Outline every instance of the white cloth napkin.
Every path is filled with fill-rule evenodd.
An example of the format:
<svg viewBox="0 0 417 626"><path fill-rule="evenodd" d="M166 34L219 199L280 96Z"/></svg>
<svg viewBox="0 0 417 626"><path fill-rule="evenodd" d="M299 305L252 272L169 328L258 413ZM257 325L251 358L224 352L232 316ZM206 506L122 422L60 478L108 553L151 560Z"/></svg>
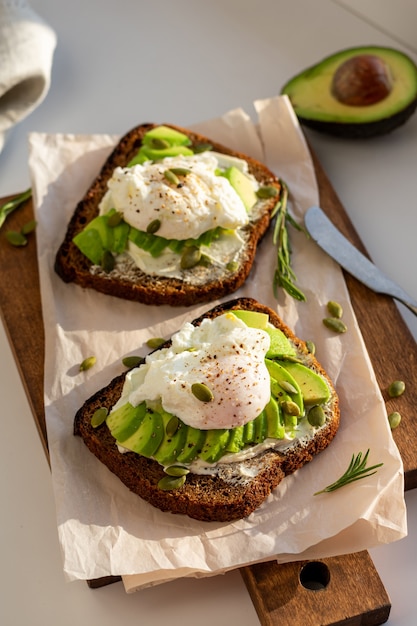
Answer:
<svg viewBox="0 0 417 626"><path fill-rule="evenodd" d="M34 12L26 0L0 0L0 153L3 148L8 134L11 129L33 111L44 99L50 86L53 55L56 45L56 34L43 19Z"/></svg>

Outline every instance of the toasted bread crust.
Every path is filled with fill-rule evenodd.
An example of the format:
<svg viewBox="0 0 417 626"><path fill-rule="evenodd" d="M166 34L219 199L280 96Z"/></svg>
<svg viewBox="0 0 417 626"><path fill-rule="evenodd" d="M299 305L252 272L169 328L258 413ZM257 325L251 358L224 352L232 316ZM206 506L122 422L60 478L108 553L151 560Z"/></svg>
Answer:
<svg viewBox="0 0 417 626"><path fill-rule="evenodd" d="M137 268L132 276L113 275L102 272L91 272L92 263L82 254L72 240L99 212L98 206L107 189L107 182L112 175L115 168L119 166L124 167L135 156L141 145L143 136L157 124L143 124L131 130L121 139L104 164L99 174L77 206L68 226L64 239L57 252L55 260L55 271L66 282L73 282L85 288L91 288L106 294L151 305L167 304L173 306L189 306L196 303L212 301L234 292L246 281L252 267L257 247L269 227L272 212L278 199L273 197L263 202L260 214L246 227L247 239L244 252L237 270L225 272L221 279L209 281L202 285L191 284L175 278L157 277L145 274ZM280 182L266 166L251 157L232 150L202 135L172 124L164 124L187 135L194 145L210 143L212 150L247 160L250 172L261 185L275 186L280 193L281 187Z"/></svg>
<svg viewBox="0 0 417 626"><path fill-rule="evenodd" d="M74 434L82 437L89 450L113 472L129 489L154 506L162 510L185 515L203 521L230 521L245 518L259 507L283 478L300 468L328 446L338 430L340 417L339 401L331 380L318 362L308 351L303 341L298 339L274 311L250 298L240 298L215 307L192 323L198 325L204 317L212 318L231 309L245 309L268 313L271 322L291 339L311 367L325 378L331 390L331 398L327 407L330 418L325 427L320 430L310 440L297 443L281 452L270 449L251 459L242 462L245 467L256 470L253 478L242 480L227 480L218 475L189 474L183 487L172 491L164 491L158 488L158 482L164 475L163 469L157 462L132 452L120 453L110 431L105 425L94 429L91 425L91 418L96 409L104 406L110 409L120 397L126 373L112 380L109 385L92 396L77 412L74 423Z"/></svg>

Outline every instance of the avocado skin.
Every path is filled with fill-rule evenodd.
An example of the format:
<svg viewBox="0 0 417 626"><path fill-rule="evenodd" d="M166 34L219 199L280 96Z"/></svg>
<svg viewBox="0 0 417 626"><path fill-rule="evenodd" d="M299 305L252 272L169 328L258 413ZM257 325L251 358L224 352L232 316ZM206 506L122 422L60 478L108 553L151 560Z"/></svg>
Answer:
<svg viewBox="0 0 417 626"><path fill-rule="evenodd" d="M416 110L417 106L417 67L413 60L404 53L392 48L373 46L364 46L342 50L327 57L318 63L306 69L288 81L281 90L281 95L288 95L300 124L315 131L338 137L352 139L366 139L387 134L406 123ZM305 78L307 83L312 73L317 75L321 68L325 69L331 65L333 70L337 69L337 63L340 57L340 64L350 58L363 54L370 54L380 57L390 68L390 58L396 63L395 73L399 71L399 63L403 64L404 74L412 78L408 95L399 94L398 99L403 101L398 107L387 98L389 105L384 111L384 105L370 105L366 108L370 111L375 110L375 119L361 119L361 107L346 106L350 119L345 121L340 117L338 121L321 119L316 119L313 107L306 115L308 106L304 102L303 113L296 100L298 87ZM331 91L331 83L334 73L323 71L323 81L317 84L317 90L326 94ZM395 93L401 88L401 78L394 77L394 85ZM335 98L331 98L334 102L335 107L339 105ZM357 112L357 119L351 119Z"/></svg>
<svg viewBox="0 0 417 626"><path fill-rule="evenodd" d="M415 111L417 107L417 96L405 109L387 118L373 122L359 123L345 123L325 122L298 117L300 123L304 126L318 132L337 137L349 139L367 139L384 135L389 133L401 126L405 124Z"/></svg>

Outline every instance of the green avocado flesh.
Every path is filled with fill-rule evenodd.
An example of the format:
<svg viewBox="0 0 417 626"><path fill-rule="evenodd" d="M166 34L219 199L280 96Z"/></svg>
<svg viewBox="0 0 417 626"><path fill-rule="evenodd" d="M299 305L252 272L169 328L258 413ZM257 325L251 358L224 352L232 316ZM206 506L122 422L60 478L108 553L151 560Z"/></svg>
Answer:
<svg viewBox="0 0 417 626"><path fill-rule="evenodd" d="M383 134L391 131L402 124L410 117L417 107L417 67L413 60L403 53L395 49L375 46L365 46L342 50L326 58L301 72L286 83L280 92L288 96L296 114L302 124L326 133L340 136L364 138Z"/></svg>
<svg viewBox="0 0 417 626"><path fill-rule="evenodd" d="M74 243L84 255L95 265L102 265L105 253L109 252L115 256L125 251L130 241L155 257L159 256L167 248L180 255L184 250L184 246L193 246L199 248L203 246L210 246L213 241L219 238L226 229L216 228L205 232L197 239L179 240L162 238L156 234L140 231L123 221L123 215L118 225L109 224L109 217L115 213L115 209L111 209L108 213L96 217L81 231L72 239ZM145 134L141 147L135 157L128 163L128 167L151 160L157 161L166 157L182 155L189 156L194 154L193 149L189 147L191 142L185 134L166 126L159 126L152 129ZM234 165L218 173L225 177L241 199L248 212L258 200L249 178Z"/></svg>
<svg viewBox="0 0 417 626"><path fill-rule="evenodd" d="M262 443L266 439L282 440L286 436L290 439L296 436L296 430L299 420L306 419L309 408L329 401L330 397L329 387L323 378L303 364L281 357L265 359L271 381L271 397L261 414L244 425L228 429L201 430L188 426L178 418L163 410L161 406L150 408L145 401L135 407L126 403L111 411L106 420L106 424L117 443L127 449L147 457L152 458L165 467L175 464L187 465L198 459L208 463L215 463L226 454L238 453L246 447ZM272 341L276 333L278 337L276 345L284 345L281 330L268 326L268 316L260 312L236 310L234 314L251 327L268 330ZM284 336L286 343L284 353L288 355L289 347L294 351L288 339ZM297 408L294 414L286 409L288 401Z"/></svg>

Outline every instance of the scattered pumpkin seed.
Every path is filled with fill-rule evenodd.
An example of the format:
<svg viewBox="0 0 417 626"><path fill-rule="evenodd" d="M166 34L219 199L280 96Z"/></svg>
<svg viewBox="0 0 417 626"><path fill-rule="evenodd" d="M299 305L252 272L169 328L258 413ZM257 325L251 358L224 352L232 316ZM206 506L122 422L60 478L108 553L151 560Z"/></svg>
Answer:
<svg viewBox="0 0 417 626"><path fill-rule="evenodd" d="M210 143L206 143L202 142L193 146L192 149L195 154L198 154L203 152L212 150L212 146Z"/></svg>
<svg viewBox="0 0 417 626"><path fill-rule="evenodd" d="M257 197L261 199L265 199L273 197L276 197L278 194L278 189L271 185L267 185L269 186L264 186L259 188L256 192Z"/></svg>
<svg viewBox="0 0 417 626"><path fill-rule="evenodd" d="M142 359L140 356L135 356L131 355L133 356L128 356L123 358L122 361L123 365L128 368L136 367L141 363Z"/></svg>
<svg viewBox="0 0 417 626"><path fill-rule="evenodd" d="M282 389L288 393L292 394L296 394L297 393L297 389L289 382L285 380L281 380L279 384Z"/></svg>
<svg viewBox="0 0 417 626"><path fill-rule="evenodd" d="M148 225L146 229L146 232L152 234L154 234L160 229L161 225L161 220L157 219L153 219Z"/></svg>
<svg viewBox="0 0 417 626"><path fill-rule="evenodd" d="M400 413L395 411L396 412L393 412L388 415L388 419L391 430L393 430L398 427L401 421L401 417Z"/></svg>
<svg viewBox="0 0 417 626"><path fill-rule="evenodd" d="M173 465L165 468L165 470L164 470L166 474L172 477L178 477L185 476L189 473L189 469L183 466L177 465Z"/></svg>
<svg viewBox="0 0 417 626"><path fill-rule="evenodd" d="M29 234L35 230L37 225L37 221L33 219L27 222L22 226L21 230L21 234L25 235Z"/></svg>
<svg viewBox="0 0 417 626"><path fill-rule="evenodd" d="M170 171L174 173L175 175L180 176L186 176L191 173L191 170L187 168L181 167L173 167L175 168L170 168Z"/></svg>
<svg viewBox="0 0 417 626"><path fill-rule="evenodd" d="M149 142L151 147L155 149L165 149L170 147L170 143L162 138L154 137L152 137Z"/></svg>
<svg viewBox="0 0 417 626"><path fill-rule="evenodd" d="M341 334L346 332L347 331L347 327L345 323L340 319L335 317L328 317L323 319L323 324L329 329L337 333Z"/></svg>
<svg viewBox="0 0 417 626"><path fill-rule="evenodd" d="M158 348L165 343L166 340L163 338L155 337L147 340L146 344L150 349L154 349Z"/></svg>
<svg viewBox="0 0 417 626"><path fill-rule="evenodd" d="M181 269L190 269L196 266L199 262L201 258L201 251L199 247L193 246L186 246L181 257L181 261L180 263Z"/></svg>
<svg viewBox="0 0 417 626"><path fill-rule="evenodd" d="M105 250L102 257L101 262L101 266L103 270L107 273L109 273L114 269L115 265L115 259L113 255L110 250Z"/></svg>
<svg viewBox="0 0 417 626"><path fill-rule="evenodd" d="M104 407L100 407L102 408L97 409L92 416L91 420L91 424L93 428L96 428L102 424L106 420L108 413L108 409Z"/></svg>
<svg viewBox="0 0 417 626"><path fill-rule="evenodd" d="M313 355L314 356L316 351L316 347L313 341L309 340L305 341L307 349L309 352L309 353Z"/></svg>
<svg viewBox="0 0 417 626"><path fill-rule="evenodd" d="M199 400L203 402L209 402L213 401L214 397L213 393L208 386L203 383L193 383L191 386L191 391L195 397Z"/></svg>
<svg viewBox="0 0 417 626"><path fill-rule="evenodd" d="M298 405L294 402L290 400L284 400L281 404L282 409L286 414L294 417L298 417L300 414L300 409Z"/></svg>
<svg viewBox="0 0 417 626"><path fill-rule="evenodd" d="M179 427L180 423L180 421L178 417L174 416L172 418L171 417L166 425L166 426L165 430L168 437L172 437L177 431Z"/></svg>
<svg viewBox="0 0 417 626"><path fill-rule="evenodd" d="M83 360L79 367L79 371L85 371L89 369L95 365L97 360L95 356L90 356Z"/></svg>
<svg viewBox="0 0 417 626"><path fill-rule="evenodd" d="M233 272L237 271L239 264L237 261L229 261L231 262L227 263L226 268L228 271Z"/></svg>
<svg viewBox="0 0 417 626"><path fill-rule="evenodd" d="M164 178L169 182L175 185L179 185L180 183L180 181L178 177L172 170L168 169L164 171Z"/></svg>
<svg viewBox="0 0 417 626"><path fill-rule="evenodd" d="M338 319L342 318L343 314L343 308L338 302L334 301L329 301L327 304L327 309L331 316Z"/></svg>
<svg viewBox="0 0 417 626"><path fill-rule="evenodd" d="M21 247L27 245L27 239L24 234L18 231L12 230L10 230L6 232L6 238L8 242L12 245L16 247Z"/></svg>
<svg viewBox="0 0 417 626"><path fill-rule="evenodd" d="M107 226L110 228L114 228L120 224L122 220L123 216L123 215L120 211L116 211L110 215L107 221Z"/></svg>
<svg viewBox="0 0 417 626"><path fill-rule="evenodd" d="M168 491L180 488L184 485L186 479L186 475L178 476L171 476L167 475L162 478L158 481L158 486L161 490Z"/></svg>
<svg viewBox="0 0 417 626"><path fill-rule="evenodd" d="M321 405L316 405L309 410L307 417L308 421L312 427L319 427L325 424L326 419L325 414L323 409Z"/></svg>
<svg viewBox="0 0 417 626"><path fill-rule="evenodd" d="M405 384L403 381L399 380L395 380L389 385L388 392L389 396L393 398L394 397L398 397L402 395L404 393L405 389Z"/></svg>

